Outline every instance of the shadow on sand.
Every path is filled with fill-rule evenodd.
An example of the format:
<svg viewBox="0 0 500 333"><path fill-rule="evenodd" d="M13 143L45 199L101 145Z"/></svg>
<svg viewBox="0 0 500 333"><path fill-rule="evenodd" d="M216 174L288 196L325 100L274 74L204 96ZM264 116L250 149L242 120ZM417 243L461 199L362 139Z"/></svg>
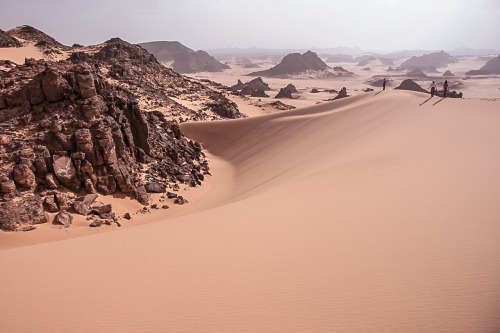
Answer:
<svg viewBox="0 0 500 333"><path fill-rule="evenodd" d="M444 100L444 97L442 98L433 104L434 105L438 104L439 103Z"/></svg>
<svg viewBox="0 0 500 333"><path fill-rule="evenodd" d="M422 103L418 105L421 106L426 103L433 98L431 97L433 96L430 97Z"/></svg>

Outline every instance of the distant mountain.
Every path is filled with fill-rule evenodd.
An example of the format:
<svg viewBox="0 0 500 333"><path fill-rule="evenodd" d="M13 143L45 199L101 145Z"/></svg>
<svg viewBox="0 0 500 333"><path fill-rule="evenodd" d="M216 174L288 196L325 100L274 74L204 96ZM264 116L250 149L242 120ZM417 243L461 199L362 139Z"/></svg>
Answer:
<svg viewBox="0 0 500 333"><path fill-rule="evenodd" d="M289 54L283 58L279 64L267 70L255 72L248 74L251 76L257 76L280 77L289 75L294 74L298 74L303 73L307 71L323 71L329 69L329 66L324 63L314 52L308 51L303 54L297 53L293 53Z"/></svg>
<svg viewBox="0 0 500 333"><path fill-rule="evenodd" d="M458 59L449 55L447 52L442 51L440 52L436 52L429 54L425 54L421 56L414 56L402 63L399 67L399 69L408 69L406 70L420 69L428 71L436 71L436 69L458 61Z"/></svg>
<svg viewBox="0 0 500 333"><path fill-rule="evenodd" d="M168 63L172 62L171 68L175 71L181 73L212 72L220 72L231 67L221 63L204 51L195 51L185 46L177 41L155 41L157 42L140 43L139 45L155 56L161 63Z"/></svg>
<svg viewBox="0 0 500 333"><path fill-rule="evenodd" d="M496 74L500 74L500 55L498 55L498 56L490 60L482 67L478 70L472 70L466 73L466 75L481 75Z"/></svg>

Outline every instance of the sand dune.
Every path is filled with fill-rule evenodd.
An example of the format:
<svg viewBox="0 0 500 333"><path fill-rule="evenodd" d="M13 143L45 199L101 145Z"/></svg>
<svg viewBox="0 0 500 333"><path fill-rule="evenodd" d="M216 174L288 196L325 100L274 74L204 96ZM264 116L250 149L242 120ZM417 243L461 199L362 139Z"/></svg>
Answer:
<svg viewBox="0 0 500 333"><path fill-rule="evenodd" d="M107 332L111 331L180 332L496 332L500 326L500 204L500 153L500 100L428 99L428 95L405 91L386 91L366 94L296 110L234 121L182 124L186 135L201 142L222 167L212 169L218 180L199 202L204 210L171 219L108 233L0 251L0 321L5 332Z"/></svg>

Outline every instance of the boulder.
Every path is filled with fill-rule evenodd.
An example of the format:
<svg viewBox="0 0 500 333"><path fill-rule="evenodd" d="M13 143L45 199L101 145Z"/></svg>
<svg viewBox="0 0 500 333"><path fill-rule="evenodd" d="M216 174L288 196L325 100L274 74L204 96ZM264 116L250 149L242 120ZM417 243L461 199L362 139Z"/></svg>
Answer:
<svg viewBox="0 0 500 333"><path fill-rule="evenodd" d="M161 193L165 192L165 187L156 182L150 182L145 185L145 188L148 193Z"/></svg>
<svg viewBox="0 0 500 333"><path fill-rule="evenodd" d="M82 98L89 98L94 96L97 94L96 89L94 83L94 78L92 74L78 74L77 77L78 87L79 87Z"/></svg>
<svg viewBox="0 0 500 333"><path fill-rule="evenodd" d="M11 193L15 191L16 190L16 186L14 181L12 180L8 180L0 183L0 189L2 193Z"/></svg>
<svg viewBox="0 0 500 333"><path fill-rule="evenodd" d="M54 172L57 178L62 184L67 185L73 180L77 173L72 161L70 157L66 156L53 155L53 164Z"/></svg>
<svg viewBox="0 0 500 333"><path fill-rule="evenodd" d="M33 172L29 167L29 166L23 163L22 164L16 165L13 170L13 176L15 183L16 183L20 186L30 189L34 189L36 186L35 176Z"/></svg>
<svg viewBox="0 0 500 333"><path fill-rule="evenodd" d="M48 101L51 102L59 101L69 96L71 91L71 87L65 79L59 74L50 68L43 73L41 81L41 85L45 96Z"/></svg>
<svg viewBox="0 0 500 333"><path fill-rule="evenodd" d="M428 93L428 91L427 91L421 87L416 83L410 79L406 79L397 87L394 89L405 90L415 91L419 92Z"/></svg>
<svg viewBox="0 0 500 333"><path fill-rule="evenodd" d="M43 205L45 210L49 212L58 212L59 210L59 208L56 203L54 195L49 195L51 196L45 197Z"/></svg>
<svg viewBox="0 0 500 333"><path fill-rule="evenodd" d="M64 211L60 211L55 217L53 221L53 224L56 225L61 225L67 227L68 227L71 225L73 217L72 216L72 215Z"/></svg>
<svg viewBox="0 0 500 333"><path fill-rule="evenodd" d="M99 215L112 212L112 208L111 204L105 204L101 202L97 201L96 201L91 204L90 205L90 210L94 213L98 215Z"/></svg>
<svg viewBox="0 0 500 333"><path fill-rule="evenodd" d="M97 219L99 220L96 220L89 224L89 227L101 227L105 222L105 220L101 219Z"/></svg>
<svg viewBox="0 0 500 333"><path fill-rule="evenodd" d="M75 201L73 204L73 209L77 214L84 215L84 216L90 213L90 210L91 212L90 206L82 201Z"/></svg>

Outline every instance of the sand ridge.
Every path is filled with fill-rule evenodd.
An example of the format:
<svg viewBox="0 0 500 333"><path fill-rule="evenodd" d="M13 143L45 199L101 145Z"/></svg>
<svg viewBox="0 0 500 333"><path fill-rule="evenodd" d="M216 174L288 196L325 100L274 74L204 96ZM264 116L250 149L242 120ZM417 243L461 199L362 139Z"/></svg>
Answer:
<svg viewBox="0 0 500 333"><path fill-rule="evenodd" d="M122 331L217 332L348 331L404 332L408 331L447 332L495 331L498 327L500 295L499 237L500 157L496 150L500 141L500 101L442 99L408 91L388 91L362 95L306 108L245 119L220 122L182 124L186 135L201 142L215 160L220 159L225 167L212 169L230 177L214 184L214 202L207 202L203 210L159 222L103 234L0 251L0 263L9 268L0 275L0 320L7 331ZM62 317L60 310L70 308Z"/></svg>

